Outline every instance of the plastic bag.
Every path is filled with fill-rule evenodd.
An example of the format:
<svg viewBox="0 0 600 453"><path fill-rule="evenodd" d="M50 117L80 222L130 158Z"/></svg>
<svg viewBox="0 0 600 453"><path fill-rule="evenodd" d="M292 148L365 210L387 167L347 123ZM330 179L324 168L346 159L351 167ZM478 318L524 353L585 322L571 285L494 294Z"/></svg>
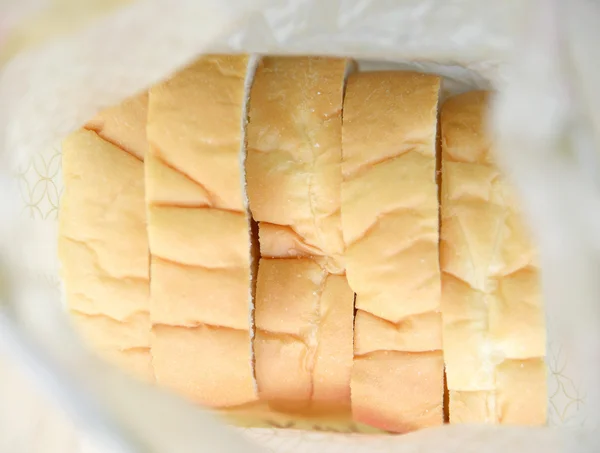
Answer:
<svg viewBox="0 0 600 453"><path fill-rule="evenodd" d="M595 408L600 401L597 383L600 379L599 297L600 199L597 182L600 123L599 92L593 82L600 74L595 44L600 37L596 24L600 16L596 2L582 0L561 3L557 0L486 2L461 0L342 0L323 2L315 0L231 0L220 2L182 0L174 3L156 0L135 3L76 34L16 56L0 75L0 142L4 171L16 170L17 178L4 177L3 184L17 183L17 193L3 197L2 209L9 209L8 200L26 215L3 227L1 253L11 269L11 300L18 311L3 317L5 338L17 339L10 348L52 373L57 388L67 389L64 400L85 416L80 419L105 439L119 440L119 445L144 445L140 451L195 451L200 443L222 451L248 451L246 446L228 446L212 418L159 392L130 382L74 346L60 309L55 242L57 209L60 192L60 140L99 110L158 81L203 52L236 52L345 55L358 58L371 67L407 67L443 74L448 94L478 87L498 89L491 125L498 137L498 156L519 188L541 249L549 336L549 429L447 426L403 436L355 436L281 430L246 430L245 435L276 451L482 451L593 451L596 441L589 433L600 425ZM38 348L17 349L25 338ZM73 395L87 395L82 408ZM35 277L40 289L31 287Z"/></svg>

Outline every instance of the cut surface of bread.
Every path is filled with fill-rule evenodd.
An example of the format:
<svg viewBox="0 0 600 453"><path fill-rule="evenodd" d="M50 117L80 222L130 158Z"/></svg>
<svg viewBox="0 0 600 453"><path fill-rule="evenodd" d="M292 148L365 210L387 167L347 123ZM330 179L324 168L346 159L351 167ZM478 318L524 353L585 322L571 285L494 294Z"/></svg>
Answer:
<svg viewBox="0 0 600 453"><path fill-rule="evenodd" d="M539 425L546 422L545 330L539 271L536 252L521 215L514 191L495 165L490 141L485 129L485 115L489 95L485 92L471 92L448 99L441 111L442 156L441 239L440 259L442 268L444 348L449 396L450 423L494 423Z"/></svg>
<svg viewBox="0 0 600 453"><path fill-rule="evenodd" d="M152 352L157 382L185 395L199 403L214 407L238 406L256 400L251 346L252 322L252 303L253 257L258 251L253 249L243 178L245 95L250 58L244 55L234 56L207 55L201 58L169 79L150 90L147 132L149 144L149 158L146 163L148 226L151 255L151 320L153 325Z"/></svg>
<svg viewBox="0 0 600 453"><path fill-rule="evenodd" d="M258 223L261 255L257 280L255 353L257 382L260 396L274 408L286 411L348 411L350 406L350 372L352 365L353 295L344 276L344 247L341 231L341 112L345 77L353 65L346 59L303 57L265 57L258 66L250 94L246 172L250 210Z"/></svg>
<svg viewBox="0 0 600 453"><path fill-rule="evenodd" d="M153 380L149 361L140 367L140 357L149 358L149 257L144 196L144 158L146 154L145 126L147 110L147 94L140 94L100 113L83 128L69 135L63 142L62 161L64 188L59 216L59 255L67 305L71 312L75 326L89 345L101 355L146 380ZM134 349L135 353L124 352Z"/></svg>
<svg viewBox="0 0 600 453"><path fill-rule="evenodd" d="M440 279L438 245L438 190L436 182L436 143L437 109L440 78L431 75L392 71L357 73L349 76L344 103L342 143L342 227L346 250L346 267L348 282L356 294L355 345L351 386L352 412L355 420L393 432L402 432L443 423L443 363L441 351Z"/></svg>

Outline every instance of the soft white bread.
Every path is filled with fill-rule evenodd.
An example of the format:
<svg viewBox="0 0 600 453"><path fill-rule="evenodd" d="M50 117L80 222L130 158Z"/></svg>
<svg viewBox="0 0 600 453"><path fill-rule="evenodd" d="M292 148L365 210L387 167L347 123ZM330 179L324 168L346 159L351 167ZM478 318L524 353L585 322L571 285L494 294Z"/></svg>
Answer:
<svg viewBox="0 0 600 453"><path fill-rule="evenodd" d="M225 325L232 328L249 330L249 309L247 304L242 304L240 300L248 300L248 271L244 267L230 268L208 268L181 264L153 257L152 264L153 274L159 276L152 284L152 297L157 301L169 301L169 303L156 303L152 305L152 315L154 320L159 320L164 324L192 326L201 323L212 325Z"/></svg>
<svg viewBox="0 0 600 453"><path fill-rule="evenodd" d="M256 291L255 322L257 330L263 330L275 333L283 333L301 337L315 329L319 319L319 308L318 301L327 273L316 263L310 259L267 259L263 258L260 260Z"/></svg>
<svg viewBox="0 0 600 453"><path fill-rule="evenodd" d="M320 410L333 411L348 410L350 401L350 371L352 364L353 293L350 289L344 276L331 275L311 259L264 259L260 261L257 283L255 321L256 328L255 349L255 368L260 398L280 410Z"/></svg>
<svg viewBox="0 0 600 453"><path fill-rule="evenodd" d="M312 380L317 342L317 333L319 318L319 302L327 273L311 259L268 259L262 258L259 263L256 292L255 313L256 334L254 343L256 376L260 398L277 409L290 410L307 409L310 405L312 390Z"/></svg>
<svg viewBox="0 0 600 453"><path fill-rule="evenodd" d="M147 110L147 94L142 94L102 112L82 129L68 136L63 143L63 166L64 190L59 217L59 254L67 304L72 312L75 324L88 344L109 360L115 359L124 368L146 379L152 379L151 367L139 365L139 357L149 357L149 258L144 197L144 169L142 160L146 154L145 125Z"/></svg>
<svg viewBox="0 0 600 453"><path fill-rule="evenodd" d="M242 212L245 205L245 191L242 185L242 168L240 164L240 152L243 135L241 125L245 100L245 80L248 70L249 56L223 56L214 55L203 57L165 82L151 88L147 132L152 148L152 155L168 168L179 174L178 180L186 180L198 187L203 195L196 200L197 205ZM167 199L168 206L180 201ZM153 190L160 191L164 187L153 187ZM204 198L210 200L205 205Z"/></svg>
<svg viewBox="0 0 600 453"><path fill-rule="evenodd" d="M496 391L449 391L450 413L451 423L492 424L500 423L518 425L540 425L546 418L547 397L545 384L547 370L543 358L521 360L505 360L496 368Z"/></svg>
<svg viewBox="0 0 600 453"><path fill-rule="evenodd" d="M349 384L352 355L353 294L343 276L331 275L311 259L264 259L260 261L257 283L255 324L256 328L255 352L257 380L261 399L268 401L275 407L288 410L303 409L344 410L349 408Z"/></svg>
<svg viewBox="0 0 600 453"><path fill-rule="evenodd" d="M70 153L67 146L63 146L64 194L61 201L60 220L58 246L67 303L70 309L91 315L106 315L118 321L124 321L141 312L148 312L149 283L148 276L144 277L135 257L143 251L140 243L147 242L147 237L139 233L139 227L145 228L145 222L127 227L119 225L118 218L122 215L128 219L133 220L135 213L132 205L118 206L121 202L117 200L109 209L107 199L104 205L96 201L102 192L99 188L93 198L89 195L91 201L87 204L89 211L82 207L84 200L74 200L80 195L72 195L69 190L80 185L73 181L86 181L76 193L85 196L86 188L93 185L93 178L77 176L70 181L69 168ZM112 212L104 234L96 227L87 227L88 216L101 217L100 212ZM116 182L112 187L116 189L113 195L115 199L119 199L119 189ZM96 150L112 149L112 145L101 144ZM92 142L83 143L98 145L97 138L88 135ZM110 166L111 175L119 165ZM94 134L93 132L83 131L74 134ZM113 251L120 254L121 260L113 255ZM95 156L101 157L101 152ZM146 248L146 261L148 253Z"/></svg>
<svg viewBox="0 0 600 453"><path fill-rule="evenodd" d="M141 312L131 316L125 321L118 321L105 315L89 315L71 310L71 320L74 326L89 347L102 358L138 378L148 381L154 381L154 375L151 362L150 341L150 334L151 326L148 312Z"/></svg>
<svg viewBox="0 0 600 453"><path fill-rule="evenodd" d="M169 206L150 204L149 213L151 217L148 227L149 235L151 239L152 255L170 261L185 265L216 269L249 267L250 257L248 251L248 220L243 211L230 211L209 207L191 207ZM160 180L153 178L148 181L148 185L160 184Z"/></svg>
<svg viewBox="0 0 600 453"><path fill-rule="evenodd" d="M352 65L345 59L302 57L263 58L257 69L250 97L246 170L250 208L258 223L261 254L257 286L255 355L257 381L260 397L274 407L286 410L348 410L350 402L350 372L352 365L353 295L344 276L344 248L341 231L341 112L345 77Z"/></svg>
<svg viewBox="0 0 600 453"><path fill-rule="evenodd" d="M262 255L269 257L292 256L298 252L309 251L311 256L320 255L328 257L327 266L330 271L343 273L343 245L340 216L341 152L341 113L345 75L351 68L349 60L312 57L268 57L263 59L257 68L251 91L247 134L248 150L246 173L250 206L254 219L258 221ZM281 248L273 235L278 235L287 243L293 237L292 241L302 247L293 246L286 250ZM270 224L268 228L260 229L262 222Z"/></svg>
<svg viewBox="0 0 600 453"><path fill-rule="evenodd" d="M313 406L318 410L350 411L350 381L353 353L354 292L350 289L346 277L328 274L324 283L319 304L319 324L317 332L317 345L315 361L313 372Z"/></svg>
<svg viewBox="0 0 600 453"><path fill-rule="evenodd" d="M100 112L91 120L85 126L85 128L96 132L100 137L109 142L114 144L120 148L126 150L137 157L141 160L145 159L147 152L146 128L147 118L148 94L145 92L127 99L120 104L107 108Z"/></svg>
<svg viewBox="0 0 600 453"><path fill-rule="evenodd" d="M402 433L441 424L443 420L443 376L443 357L441 351L412 353L395 351L378 351L355 358L352 376L352 411L354 419L371 426L396 433Z"/></svg>
<svg viewBox="0 0 600 453"><path fill-rule="evenodd" d="M451 422L544 424L546 416L546 381L543 360L545 353L545 333L539 273L535 249L523 222L514 191L494 163L490 140L485 130L485 114L489 95L484 92L471 92L448 99L441 111L442 159L441 236L440 258L442 267L444 344Z"/></svg>
<svg viewBox="0 0 600 453"><path fill-rule="evenodd" d="M230 407L254 401L256 397L252 367L251 332L253 256L258 251L253 249L242 174L244 143L242 125L244 114L246 78L248 74L249 57L241 56L206 56L150 90L147 132L150 147L146 168L148 227L151 255L151 320L153 324L152 353L157 382L186 395L199 403L215 407Z"/></svg>
<svg viewBox="0 0 600 453"><path fill-rule="evenodd" d="M356 294L355 357L351 383L353 416L355 420L395 432L402 432L443 422L443 363L441 353L440 277L438 251L438 207L436 177L436 142L437 108L440 79L435 76L406 72L365 72L349 76L344 103L342 145L342 221L348 282Z"/></svg>
<svg viewBox="0 0 600 453"><path fill-rule="evenodd" d="M312 257L319 260L323 257L322 263L324 261L323 251L317 247L306 243L303 237L301 236L290 227L280 225L276 225L265 222L260 222L259 237L261 257L270 258L295 257Z"/></svg>
<svg viewBox="0 0 600 453"><path fill-rule="evenodd" d="M193 328L162 325L153 325L152 348L153 364L157 382L170 388L197 403L213 407L227 407L240 405L255 399L255 383L250 368L249 331L202 325Z"/></svg>
<svg viewBox="0 0 600 453"><path fill-rule="evenodd" d="M150 348L150 320L147 312L141 312L130 317L125 321L118 321L105 315L88 315L75 311L71 311L71 318L73 323L90 345L96 349L105 350L122 350L138 348Z"/></svg>
<svg viewBox="0 0 600 453"><path fill-rule="evenodd" d="M440 300L440 284L438 254L438 212L435 145L436 139L437 103L440 80L435 76L406 72L367 72L350 75L344 105L343 130L343 154L342 215L343 233L346 246L347 275L352 288L357 294L356 308L396 323L406 316L438 310Z"/></svg>
<svg viewBox="0 0 600 453"><path fill-rule="evenodd" d="M396 323L377 317L363 310L356 310L355 323L358 328L355 335L354 346L354 352L357 356L380 350L390 350L410 352L430 351L439 350L442 343L442 320L438 312L428 312L409 316Z"/></svg>

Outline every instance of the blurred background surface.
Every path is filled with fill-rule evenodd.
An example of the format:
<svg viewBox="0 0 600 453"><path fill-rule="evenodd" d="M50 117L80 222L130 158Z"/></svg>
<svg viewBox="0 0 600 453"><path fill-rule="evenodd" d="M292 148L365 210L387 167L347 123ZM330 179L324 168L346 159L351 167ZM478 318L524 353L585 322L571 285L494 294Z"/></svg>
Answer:
<svg viewBox="0 0 600 453"><path fill-rule="evenodd" d="M93 444L57 406L43 395L28 378L23 370L17 367L0 345L0 452L23 453L101 453ZM36 46L49 39L67 34L85 26L93 20L132 0L0 0L0 70L6 62L20 52Z"/></svg>

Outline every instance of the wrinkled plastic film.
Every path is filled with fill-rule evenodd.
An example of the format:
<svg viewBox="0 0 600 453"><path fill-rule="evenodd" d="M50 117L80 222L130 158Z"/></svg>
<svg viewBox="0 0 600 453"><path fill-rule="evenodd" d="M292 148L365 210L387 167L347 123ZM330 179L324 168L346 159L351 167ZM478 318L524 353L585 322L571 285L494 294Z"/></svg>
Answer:
<svg viewBox="0 0 600 453"><path fill-rule="evenodd" d="M60 140L99 110L156 82L204 51L344 55L358 58L365 68L393 66L443 74L446 95L476 88L500 87L493 116L502 163L519 188L542 252L549 331L549 422L557 430L484 431L486 447L520 445L522 451L539 451L535 446L546 445L552 451L568 440L577 448L580 437L559 431L559 427L598 427L596 384L599 378L597 325L598 315L598 236L596 224L598 197L593 168L596 161L598 94L593 82L597 70L586 56L595 55L593 20L582 22L576 18L595 14L584 0L570 2L568 15L557 2L541 0L528 6L516 0L483 5L480 1L408 0L392 7L384 0L319 2L315 0L259 1L230 0L215 7L211 2L182 1L166 6L164 2L148 0L123 9L83 32L20 55L0 73L0 144L7 167L17 172L18 198L28 228L15 228L11 242L2 245L13 252L6 254L25 275L59 285L57 255L51 238L56 236L56 214L62 183L60 175ZM474 449L476 432L454 427L444 427L429 433L389 438L361 438L281 430L249 430L246 434L278 452L293 444L296 451L336 451L342 446L356 452L392 447L399 452L422 446L444 445L451 452L449 437L462 435ZM102 388L120 401L136 402L116 380L110 389ZM21 314L34 330L45 321L32 310ZM153 425L148 408L135 427L139 433ZM161 399L159 392L148 389L148 401ZM44 336L58 336L51 325L44 326ZM169 436L176 437L176 433L162 433L164 447ZM79 376L92 384L97 376ZM131 419L118 419L126 425L136 425ZM15 244L32 253L18 253ZM198 440L208 434L198 431Z"/></svg>

